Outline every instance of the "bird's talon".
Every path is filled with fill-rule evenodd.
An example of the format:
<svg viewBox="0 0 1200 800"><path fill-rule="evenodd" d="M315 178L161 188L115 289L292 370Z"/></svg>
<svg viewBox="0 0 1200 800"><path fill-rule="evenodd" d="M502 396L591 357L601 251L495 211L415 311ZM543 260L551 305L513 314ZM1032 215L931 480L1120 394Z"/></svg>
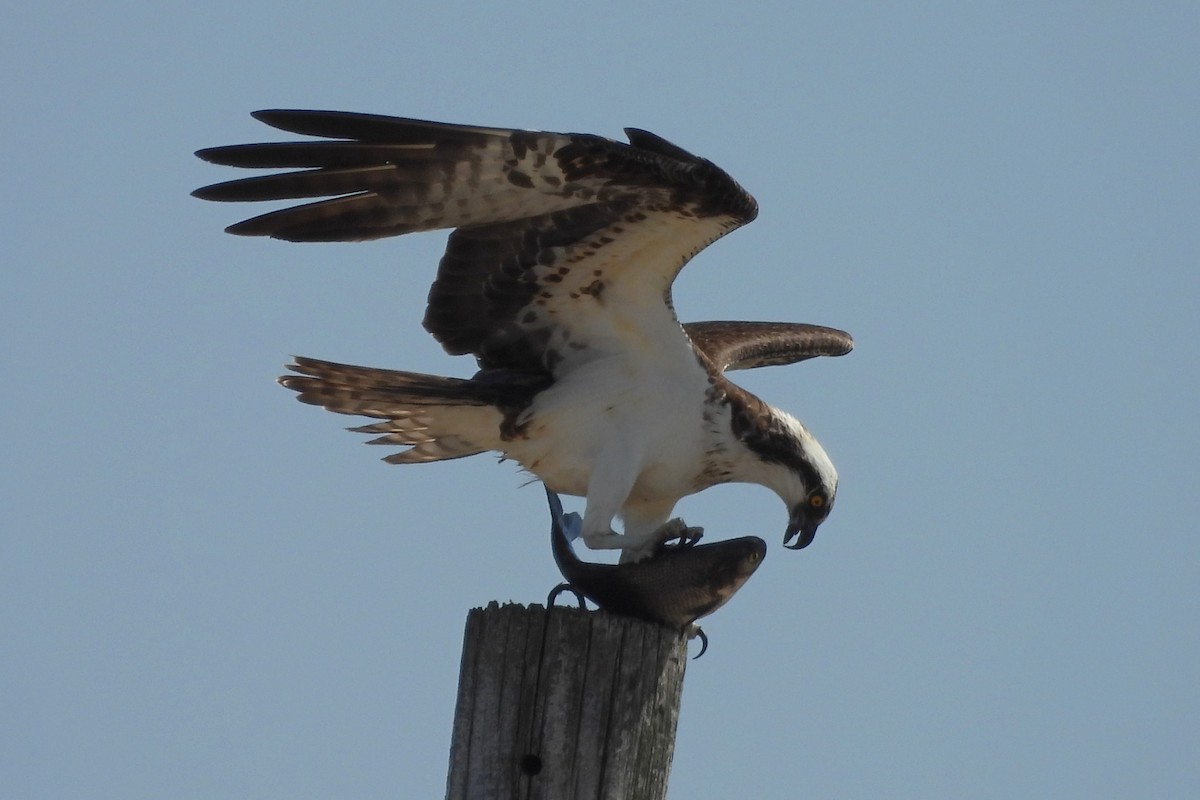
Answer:
<svg viewBox="0 0 1200 800"><path fill-rule="evenodd" d="M564 592L569 592L575 595L581 610L586 610L586 603L583 595L569 583L564 582L553 588L549 594L547 600L547 608L554 607L559 596Z"/></svg>
<svg viewBox="0 0 1200 800"><path fill-rule="evenodd" d="M703 536L703 527L689 526L680 518L673 518L658 529L658 552L695 546ZM679 541L675 544L667 544L675 540Z"/></svg>
<svg viewBox="0 0 1200 800"><path fill-rule="evenodd" d="M708 637L700 626L693 623L686 628L686 635L689 640L699 638L701 642L701 650L690 660L695 660L701 657L706 651L708 647Z"/></svg>

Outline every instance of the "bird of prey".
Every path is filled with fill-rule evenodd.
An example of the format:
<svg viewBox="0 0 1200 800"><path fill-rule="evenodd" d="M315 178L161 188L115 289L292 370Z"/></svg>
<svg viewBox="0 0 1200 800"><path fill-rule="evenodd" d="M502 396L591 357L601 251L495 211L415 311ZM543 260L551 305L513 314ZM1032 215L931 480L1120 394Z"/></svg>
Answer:
<svg viewBox="0 0 1200 800"><path fill-rule="evenodd" d="M218 202L324 198L254 217L226 228L229 233L304 242L366 240L437 229L453 229L429 294L424 326L450 354L473 354L478 370L469 380L296 358L280 382L307 403L379 421L352 430L376 435L369 443L406 447L384 460L394 464L437 461L493 451L520 464L554 492L586 497L581 536L590 548L620 549L622 562L639 560L687 527L670 514L680 498L727 481L768 486L789 510L784 545L796 549L807 546L834 504L839 476L825 451L803 423L729 381L726 371L846 354L854 343L844 331L813 325L764 322L678 322L670 293L675 276L698 251L757 216L756 200L719 167L648 131L626 128L628 143L597 136L466 126L375 115L326 111L268 110L253 115L274 128L319 139L216 147L198 151L200 159L232 167L292 169L205 186L193 195Z"/></svg>

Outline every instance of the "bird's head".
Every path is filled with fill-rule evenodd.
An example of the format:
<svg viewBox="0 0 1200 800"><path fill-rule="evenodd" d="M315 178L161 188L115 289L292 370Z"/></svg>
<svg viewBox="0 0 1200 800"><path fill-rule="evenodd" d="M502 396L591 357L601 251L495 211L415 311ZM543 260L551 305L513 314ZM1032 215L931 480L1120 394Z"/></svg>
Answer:
<svg viewBox="0 0 1200 800"><path fill-rule="evenodd" d="M814 540L817 528L827 517L831 510L836 492L836 477L832 485L820 486L811 490L799 501L789 506L789 523L785 532L784 547L791 549L802 549Z"/></svg>
<svg viewBox="0 0 1200 800"><path fill-rule="evenodd" d="M779 409L770 409L770 415L759 418L766 421L752 430L738 431L739 437L762 461L761 483L774 490L788 506L789 520L784 539L784 546L790 549L802 549L813 541L818 527L828 516L834 504L838 483L837 471L823 448L802 423Z"/></svg>

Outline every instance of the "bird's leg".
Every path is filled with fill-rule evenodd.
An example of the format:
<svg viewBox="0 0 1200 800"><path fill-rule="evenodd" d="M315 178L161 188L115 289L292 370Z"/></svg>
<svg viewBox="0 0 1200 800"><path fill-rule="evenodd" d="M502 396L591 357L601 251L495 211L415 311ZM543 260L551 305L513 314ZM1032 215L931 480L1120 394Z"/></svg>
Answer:
<svg viewBox="0 0 1200 800"><path fill-rule="evenodd" d="M619 506L611 507L608 503L593 499L593 495L589 492L580 532L580 536L586 546L592 549L610 549L625 550L629 545L629 538L612 529L612 521L616 516Z"/></svg>
<svg viewBox="0 0 1200 800"><path fill-rule="evenodd" d="M587 499L581 533L585 544L591 549L620 549L621 553L620 563L636 562L661 552L664 542L678 538L680 547L690 546L702 538L703 528L689 526L680 518L666 520L673 504L650 506L640 503L630 503L630 495L639 472L639 452L619 435L608 443L594 467L588 484ZM623 516L624 534L617 534L612 527L612 521L619 512Z"/></svg>
<svg viewBox="0 0 1200 800"><path fill-rule="evenodd" d="M630 503L622 511L625 544L620 561L626 563L637 561L660 554L666 549L665 542L674 539L680 539L680 546L685 546L689 539L689 532L693 530L698 534L700 529L689 529L679 519L668 521L668 517L673 507L673 503L648 504L644 503Z"/></svg>
<svg viewBox="0 0 1200 800"><path fill-rule="evenodd" d="M610 440L593 466L587 489L587 497L580 537L590 549L617 549L625 551L631 544L630 538L617 533L612 527L612 522L626 501L636 479L638 471L638 460L634 448L620 435Z"/></svg>

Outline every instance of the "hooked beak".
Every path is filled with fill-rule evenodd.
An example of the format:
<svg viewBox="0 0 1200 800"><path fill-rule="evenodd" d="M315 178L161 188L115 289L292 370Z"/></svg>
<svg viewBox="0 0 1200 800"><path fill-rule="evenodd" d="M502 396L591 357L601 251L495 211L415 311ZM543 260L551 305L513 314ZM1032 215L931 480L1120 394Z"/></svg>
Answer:
<svg viewBox="0 0 1200 800"><path fill-rule="evenodd" d="M788 549L798 550L807 547L814 540L817 529L820 523L812 520L804 513L804 509L800 508L793 513L786 531L783 546ZM795 543L791 543L796 536L800 536Z"/></svg>

